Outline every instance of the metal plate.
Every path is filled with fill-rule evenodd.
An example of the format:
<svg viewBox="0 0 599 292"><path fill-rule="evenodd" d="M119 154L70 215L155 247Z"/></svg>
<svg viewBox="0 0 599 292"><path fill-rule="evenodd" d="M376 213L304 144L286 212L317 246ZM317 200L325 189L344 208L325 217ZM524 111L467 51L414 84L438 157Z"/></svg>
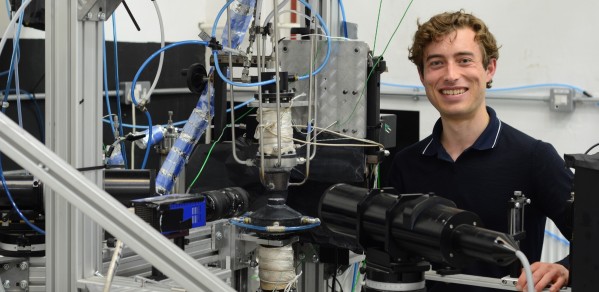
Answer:
<svg viewBox="0 0 599 292"><path fill-rule="evenodd" d="M363 88L366 84L368 52L369 48L366 43L357 41L331 41L331 52L329 62L315 78L317 84L316 95L316 119L318 127L327 127L334 123L330 130L347 134L355 137L364 138L366 134L366 92ZM306 75L309 71L311 42L307 40L283 40L279 46L281 69L295 75ZM292 117L294 124L308 124L308 109L304 107L293 108ZM290 83L289 87L295 89L297 94L309 93L309 79ZM318 41L316 68L320 66L325 58L327 41ZM298 100L308 101L308 95Z"/></svg>

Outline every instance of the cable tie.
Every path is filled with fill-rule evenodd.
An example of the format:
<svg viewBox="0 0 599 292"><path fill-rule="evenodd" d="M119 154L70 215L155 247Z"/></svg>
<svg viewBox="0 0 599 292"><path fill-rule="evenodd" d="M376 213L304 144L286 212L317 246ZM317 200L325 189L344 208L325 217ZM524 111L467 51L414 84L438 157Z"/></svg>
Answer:
<svg viewBox="0 0 599 292"><path fill-rule="evenodd" d="M223 46L217 41L215 37L212 37L209 42L207 46L211 48L214 51L222 50Z"/></svg>

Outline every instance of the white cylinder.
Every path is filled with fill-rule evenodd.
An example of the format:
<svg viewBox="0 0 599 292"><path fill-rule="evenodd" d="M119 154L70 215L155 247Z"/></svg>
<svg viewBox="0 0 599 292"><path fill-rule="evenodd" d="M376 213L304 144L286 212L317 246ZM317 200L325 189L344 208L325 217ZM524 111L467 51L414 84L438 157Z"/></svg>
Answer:
<svg viewBox="0 0 599 292"><path fill-rule="evenodd" d="M280 152L282 154L295 154L295 150L292 138L293 137L293 133L290 108L281 109L280 113L281 125L281 152L278 148L277 133L277 110L270 108L262 108L263 121L263 125L259 125L257 129L256 128L255 139L263 139L264 155L276 155ZM263 127L263 137L260 137L260 127ZM260 121L260 115L256 118Z"/></svg>
<svg viewBox="0 0 599 292"><path fill-rule="evenodd" d="M293 249L291 245L280 247L273 247L259 246L258 249L257 258L259 265L260 288L264 291L283 290L295 278L294 257Z"/></svg>

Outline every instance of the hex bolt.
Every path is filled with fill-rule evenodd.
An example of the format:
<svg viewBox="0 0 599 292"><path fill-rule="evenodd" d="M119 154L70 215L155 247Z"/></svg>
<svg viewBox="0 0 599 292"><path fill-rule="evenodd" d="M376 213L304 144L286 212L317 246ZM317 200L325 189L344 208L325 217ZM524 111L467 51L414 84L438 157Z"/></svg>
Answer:
<svg viewBox="0 0 599 292"><path fill-rule="evenodd" d="M103 21L106 20L106 14L103 12L99 12L98 15L98 19Z"/></svg>
<svg viewBox="0 0 599 292"><path fill-rule="evenodd" d="M27 270L29 266L28 262L24 261L20 263L19 263L18 267L20 268L18 269L25 271L23 270Z"/></svg>
<svg viewBox="0 0 599 292"><path fill-rule="evenodd" d="M222 232L218 231L217 231L215 235L216 240L218 241L222 240L223 236Z"/></svg>
<svg viewBox="0 0 599 292"><path fill-rule="evenodd" d="M91 19L93 15L92 12L88 12L86 16L86 18L87 20Z"/></svg>
<svg viewBox="0 0 599 292"><path fill-rule="evenodd" d="M3 269L7 271L8 270L11 268L10 264L6 263L4 264L3 265Z"/></svg>
<svg viewBox="0 0 599 292"><path fill-rule="evenodd" d="M317 255L313 255L312 258L312 262L316 263L320 260L319 259Z"/></svg>
<svg viewBox="0 0 599 292"><path fill-rule="evenodd" d="M19 283L20 288L24 290L27 290L28 286L28 284L29 284L27 280L21 280Z"/></svg>

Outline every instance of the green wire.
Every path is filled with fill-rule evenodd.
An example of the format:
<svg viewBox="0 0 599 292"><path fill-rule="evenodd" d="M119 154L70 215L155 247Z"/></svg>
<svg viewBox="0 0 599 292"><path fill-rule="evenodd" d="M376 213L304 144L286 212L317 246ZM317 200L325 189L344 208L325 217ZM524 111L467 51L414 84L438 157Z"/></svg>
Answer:
<svg viewBox="0 0 599 292"><path fill-rule="evenodd" d="M379 25L380 15L382 4L382 0L380 0L379 5L379 7L377 17L376 27L375 31L374 42L373 46L372 55L374 56L377 41L378 29Z"/></svg>
<svg viewBox="0 0 599 292"><path fill-rule="evenodd" d="M367 83L371 77L374 71L388 48L398 29L402 23L406 15L414 0L411 0L408 5L402 16L393 33L391 37L387 43L381 55L381 58L378 58L376 62L373 66L372 69L368 75L365 84L362 89L361 93L351 113L346 120L342 123L340 123L340 127L341 126L345 124L351 119L354 114L361 99L362 98L366 88Z"/></svg>
<svg viewBox="0 0 599 292"><path fill-rule="evenodd" d="M219 143L222 138L224 134L226 129L231 126L231 124L227 124L216 141L213 142L200 169L194 179L191 183L187 189L186 193L190 192L189 191L195 183L200 176L203 171L204 168L216 144ZM235 120L235 122L239 121L240 119L244 117L248 114L253 110L253 108L247 111Z"/></svg>

